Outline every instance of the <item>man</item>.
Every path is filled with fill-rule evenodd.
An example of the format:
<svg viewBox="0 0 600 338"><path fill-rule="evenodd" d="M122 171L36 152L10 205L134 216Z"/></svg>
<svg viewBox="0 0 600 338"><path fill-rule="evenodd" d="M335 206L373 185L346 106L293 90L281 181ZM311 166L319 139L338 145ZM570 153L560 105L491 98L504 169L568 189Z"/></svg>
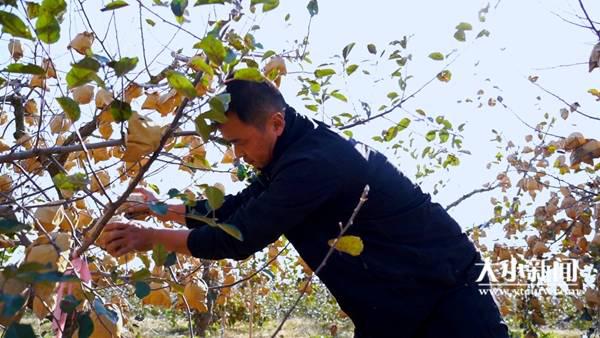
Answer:
<svg viewBox="0 0 600 338"><path fill-rule="evenodd" d="M226 122L218 127L222 137L233 145L235 155L260 171L255 181L235 196L229 195L215 214L217 221L235 225L243 235L242 242L218 228L208 226L185 216L192 212L212 216L205 201L199 201L193 209L171 204L168 214L159 218L185 224L192 230L152 229L131 223L114 223L107 226L108 252L117 256L136 250L148 250L160 242L169 250L207 259L244 259L284 235L313 270L319 266L329 249L328 241L339 237L340 223L345 224L351 216L365 187L369 186L368 200L363 205L346 234L361 237L365 248L358 257L339 251L334 252L318 275L354 323L356 337L509 337L491 294L482 295L475 281L479 275L481 258L474 246L458 225L439 204L435 203L388 161L385 156L353 140L348 140L328 128L325 124L311 120L296 113L272 84L235 80L228 83L226 90L231 96ZM156 199L152 193L142 190L148 203ZM141 206L134 211L152 212L146 207Z"/></svg>

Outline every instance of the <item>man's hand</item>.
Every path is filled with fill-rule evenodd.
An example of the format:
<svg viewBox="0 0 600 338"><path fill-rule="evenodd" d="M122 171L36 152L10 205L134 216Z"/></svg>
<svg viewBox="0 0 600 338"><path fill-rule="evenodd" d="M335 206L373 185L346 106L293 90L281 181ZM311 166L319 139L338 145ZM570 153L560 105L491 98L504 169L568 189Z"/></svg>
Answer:
<svg viewBox="0 0 600 338"><path fill-rule="evenodd" d="M133 251L147 251L152 249L154 244L153 242L152 233L155 229L150 228L141 224L133 222L114 222L106 225L103 231L103 242L106 243L106 249L113 257L118 257Z"/></svg>
<svg viewBox="0 0 600 338"><path fill-rule="evenodd" d="M143 188L136 188L132 193L127 201L120 206L117 212L124 212L127 218L144 219L149 216L154 216L163 221L174 221L181 224L185 224L185 205L168 205L166 214L156 214L149 206L159 202L157 196L150 190Z"/></svg>

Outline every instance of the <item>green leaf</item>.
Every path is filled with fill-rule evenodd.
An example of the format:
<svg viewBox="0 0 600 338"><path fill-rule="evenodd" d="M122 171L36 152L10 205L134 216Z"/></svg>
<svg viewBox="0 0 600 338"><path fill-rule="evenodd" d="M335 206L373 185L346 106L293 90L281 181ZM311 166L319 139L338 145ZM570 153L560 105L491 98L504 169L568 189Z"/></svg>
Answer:
<svg viewBox="0 0 600 338"><path fill-rule="evenodd" d="M168 253L165 248L164 245L159 243L153 247L152 257L154 261L156 266L163 266L168 254Z"/></svg>
<svg viewBox="0 0 600 338"><path fill-rule="evenodd" d="M42 12L39 16L36 23L35 30L38 38L45 43L50 44L57 42L60 38L60 25L55 16L50 14L46 12Z"/></svg>
<svg viewBox="0 0 600 338"><path fill-rule="evenodd" d="M164 263L164 266L167 267L174 265L177 261L177 257L175 253L174 252L170 252L167 256Z"/></svg>
<svg viewBox="0 0 600 338"><path fill-rule="evenodd" d="M195 6L205 5L214 4L224 4L225 2L225 0L197 0L194 5Z"/></svg>
<svg viewBox="0 0 600 338"><path fill-rule="evenodd" d="M135 295L140 299L142 299L150 294L151 289L148 283L142 281L138 281L134 283L135 287Z"/></svg>
<svg viewBox="0 0 600 338"><path fill-rule="evenodd" d="M36 75L40 75L45 74L45 72L43 68L31 63L25 64L20 64L16 63L14 64L10 64L3 70L12 73L31 74Z"/></svg>
<svg viewBox="0 0 600 338"><path fill-rule="evenodd" d="M432 130L428 132L425 137L427 141L431 142L432 141L435 139L436 134L436 130Z"/></svg>
<svg viewBox="0 0 600 338"><path fill-rule="evenodd" d="M36 336L31 324L27 324L13 323L6 330L5 337L8 338L35 338Z"/></svg>
<svg viewBox="0 0 600 338"><path fill-rule="evenodd" d="M318 105L305 105L305 109L306 108L314 112L318 112Z"/></svg>
<svg viewBox="0 0 600 338"><path fill-rule="evenodd" d="M212 67L211 67L201 58L193 58L190 64L196 68L198 68L205 73L210 75L214 75L214 71Z"/></svg>
<svg viewBox="0 0 600 338"><path fill-rule="evenodd" d="M34 19L35 18L39 15L40 9L41 8L40 4L33 2L28 2L30 1L26 2L26 11L27 15L30 19Z"/></svg>
<svg viewBox="0 0 600 338"><path fill-rule="evenodd" d="M335 91L330 94L330 95L335 98L341 101L346 102L348 101L346 97L347 96L345 96L337 91Z"/></svg>
<svg viewBox="0 0 600 338"><path fill-rule="evenodd" d="M484 37L488 37L490 36L490 32L488 30L484 29L480 31L476 37L476 38L480 38L486 36Z"/></svg>
<svg viewBox="0 0 600 338"><path fill-rule="evenodd" d="M103 85L103 81L99 78L96 72L92 70L75 66L75 64L67 74L66 79L69 89L83 85L90 82L94 81L100 85Z"/></svg>
<svg viewBox="0 0 600 338"><path fill-rule="evenodd" d="M70 175L63 173L57 173L52 179L56 187L62 190L75 191L81 190L87 186L88 180L86 174L82 173L77 173Z"/></svg>
<svg viewBox="0 0 600 338"><path fill-rule="evenodd" d="M176 17L182 17L188 5L188 0L172 0L170 6L171 9L173 13Z"/></svg>
<svg viewBox="0 0 600 338"><path fill-rule="evenodd" d="M358 65L354 64L350 65L346 68L346 71L347 75L350 75L356 71L358 67Z"/></svg>
<svg viewBox="0 0 600 338"><path fill-rule="evenodd" d="M160 190L158 186L157 185L152 183L148 183L148 187L155 192L155 193L160 194Z"/></svg>
<svg viewBox="0 0 600 338"><path fill-rule="evenodd" d="M150 271L146 268L143 268L139 270L134 272L131 276L131 280L134 281L141 281L149 278L151 275Z"/></svg>
<svg viewBox="0 0 600 338"><path fill-rule="evenodd" d="M81 301L77 300L73 295L67 295L65 296L64 296L60 303L60 309L65 312L68 313L72 313L81 302Z"/></svg>
<svg viewBox="0 0 600 338"><path fill-rule="evenodd" d="M180 196L180 192L179 190L175 188L170 188L172 189L169 189L168 193L167 193L170 198L174 198L178 196L179 194Z"/></svg>
<svg viewBox="0 0 600 338"><path fill-rule="evenodd" d="M131 58L127 57L123 57L125 58L122 58L118 61L110 61L107 65L112 68L114 69L115 73L118 77L122 76L135 68L137 64L139 59L136 57Z"/></svg>
<svg viewBox="0 0 600 338"><path fill-rule="evenodd" d="M344 59L345 61L353 48L355 44L356 43L352 42L344 47L342 53L342 55Z"/></svg>
<svg viewBox="0 0 600 338"><path fill-rule="evenodd" d="M6 218L2 217L1 219L0 217L0 234L13 234L30 228L30 226L26 224L21 223L17 220L16 219Z"/></svg>
<svg viewBox="0 0 600 338"><path fill-rule="evenodd" d="M89 313L85 312L87 313L78 313L77 317L78 327L79 327L78 332L78 337L81 338L89 338L93 332L94 328L94 326L93 322L90 317Z"/></svg>
<svg viewBox="0 0 600 338"><path fill-rule="evenodd" d="M228 107L230 100L230 94L221 94L214 97L209 100L209 105L212 109L200 115L204 118L207 118L213 121L220 123L225 123L227 120L225 113L228 109Z"/></svg>
<svg viewBox="0 0 600 338"><path fill-rule="evenodd" d="M462 22L456 26L457 31L458 30L467 31L472 30L472 25L470 23Z"/></svg>
<svg viewBox="0 0 600 338"><path fill-rule="evenodd" d="M183 95L189 98L194 98L196 95L196 90L193 85L191 81L184 75L178 72L174 71L169 71L167 74L167 78L170 86L178 92Z"/></svg>
<svg viewBox="0 0 600 338"><path fill-rule="evenodd" d="M212 35L208 35L201 41L192 47L202 49L209 59L212 62L218 65L222 65L224 58L225 60L226 51L221 41Z"/></svg>
<svg viewBox="0 0 600 338"><path fill-rule="evenodd" d="M80 117L81 113L79 104L72 99L68 97L60 97L56 99L63 110L72 121L77 121Z"/></svg>
<svg viewBox="0 0 600 338"><path fill-rule="evenodd" d="M82 59L73 65L73 67L88 70L90 70L94 72L97 72L101 66L99 62L94 58L86 56Z"/></svg>
<svg viewBox="0 0 600 338"><path fill-rule="evenodd" d="M26 39L33 40L33 37L29 29L21 19L17 16L11 13L3 11L0 11L0 23L2 26L2 32L8 33L15 37L21 37Z"/></svg>
<svg viewBox="0 0 600 338"><path fill-rule="evenodd" d="M224 112L217 111L212 109L199 115L202 117L202 118L217 122L218 123L223 123L227 122L227 117Z"/></svg>
<svg viewBox="0 0 600 338"><path fill-rule="evenodd" d="M372 54L376 54L377 52L376 46L373 44L368 44L367 46L368 52Z"/></svg>
<svg viewBox="0 0 600 338"><path fill-rule="evenodd" d="M398 130L396 126L391 126L393 127L388 128L384 136L384 140L388 142L392 140L397 136Z"/></svg>
<svg viewBox="0 0 600 338"><path fill-rule="evenodd" d="M211 210L216 210L221 207L224 201L224 194L219 188L212 186L207 186L204 190L204 194L206 197L208 201L208 205L210 206Z"/></svg>
<svg viewBox="0 0 600 338"><path fill-rule="evenodd" d="M440 144L441 143L445 143L449 138L449 134L447 130L445 129L443 129L439 131Z"/></svg>
<svg viewBox="0 0 600 338"><path fill-rule="evenodd" d="M223 223L217 223L217 226L228 234L237 239L240 241L243 241L243 236L240 230L235 226L231 224Z"/></svg>
<svg viewBox="0 0 600 338"><path fill-rule="evenodd" d="M244 68L237 70L234 74L234 78L240 80L252 81L257 82L262 82L265 80L262 74L258 69L254 68Z"/></svg>
<svg viewBox="0 0 600 338"><path fill-rule="evenodd" d="M438 52L434 52L430 54L429 53L429 58L430 58L434 60L439 61L444 60L444 55L442 53Z"/></svg>
<svg viewBox="0 0 600 338"><path fill-rule="evenodd" d="M317 0L310 0L308 4L307 5L307 9L311 17L312 17L318 14L319 10L318 4Z"/></svg>
<svg viewBox="0 0 600 338"><path fill-rule="evenodd" d="M110 107L110 111L112 116L115 121L120 122L128 121L132 114L132 110L130 104L126 102L116 99L114 99L111 103Z"/></svg>
<svg viewBox="0 0 600 338"><path fill-rule="evenodd" d="M466 41L466 37L465 32L464 30L457 30L455 34L454 33L454 38L459 41L463 42Z"/></svg>
<svg viewBox="0 0 600 338"><path fill-rule="evenodd" d="M399 131L401 131L405 129L410 125L411 121L409 118L403 118L397 125L398 132Z"/></svg>
<svg viewBox="0 0 600 338"><path fill-rule="evenodd" d="M330 76L336 74L335 70L328 68L324 68L326 69L318 69L314 71L314 75L318 78L322 78L328 76Z"/></svg>
<svg viewBox="0 0 600 338"><path fill-rule="evenodd" d="M208 142L210 137L210 133L212 132L212 128L207 124L203 116L198 116L195 120L195 128L197 132L202 138L204 142Z"/></svg>
<svg viewBox="0 0 600 338"><path fill-rule="evenodd" d="M263 12L267 12L279 6L279 0L251 0L251 5L262 4L263 4Z"/></svg>
<svg viewBox="0 0 600 338"><path fill-rule="evenodd" d="M102 7L101 11L109 11L124 7L129 5L126 1L120 0L116 0L109 3L103 8Z"/></svg>
<svg viewBox="0 0 600 338"><path fill-rule="evenodd" d="M151 26L153 27L154 25L155 27L155 23L156 24L153 20L149 19L144 20Z"/></svg>
<svg viewBox="0 0 600 338"><path fill-rule="evenodd" d="M58 16L61 12L65 11L67 7L65 0L43 0L41 4L41 10L45 11L54 16Z"/></svg>

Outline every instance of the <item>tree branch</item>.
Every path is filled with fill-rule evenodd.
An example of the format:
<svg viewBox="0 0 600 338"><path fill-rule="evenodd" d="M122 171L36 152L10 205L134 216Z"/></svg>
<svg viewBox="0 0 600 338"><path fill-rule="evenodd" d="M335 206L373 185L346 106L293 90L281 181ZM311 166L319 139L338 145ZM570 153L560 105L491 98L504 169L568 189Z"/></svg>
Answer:
<svg viewBox="0 0 600 338"><path fill-rule="evenodd" d="M279 325L276 330L271 336L271 338L276 338L278 333L280 332L284 324L289 318L291 314L297 306L303 296L310 285L315 275L317 275L325 266L327 261L336 249L336 245L339 240L353 223L356 216L364 204L367 200L369 190L369 186L366 185L362 193L358 203L353 212L351 216L344 227L341 229L340 233L333 243L332 243L330 248L326 255L318 267L314 272L309 278L305 284L300 294L289 310L286 313L282 321ZM341 227L341 221L340 224Z"/></svg>
<svg viewBox="0 0 600 338"><path fill-rule="evenodd" d="M499 187L500 185L501 184L497 184L487 188L483 188L474 190L464 195L454 202L449 204L446 208L446 211L456 206L460 203L476 194L490 191L495 189Z"/></svg>

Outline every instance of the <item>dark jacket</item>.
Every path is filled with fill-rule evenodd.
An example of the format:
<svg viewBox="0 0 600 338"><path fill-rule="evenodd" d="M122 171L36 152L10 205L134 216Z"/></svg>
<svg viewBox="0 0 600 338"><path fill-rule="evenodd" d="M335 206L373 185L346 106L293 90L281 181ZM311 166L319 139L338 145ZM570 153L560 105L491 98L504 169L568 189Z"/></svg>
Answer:
<svg viewBox="0 0 600 338"><path fill-rule="evenodd" d="M366 184L370 187L368 198L346 234L359 236L364 244L364 251L357 257L337 251L329 259L318 275L357 327L357 332L377 332L384 321L404 328L403 333L411 330L404 325L417 325L422 322L436 300L436 295L462 281L466 270L478 256L476 249L458 225L439 204L435 203L380 153L362 144L339 135L323 123L311 120L288 108L285 115L286 126L275 147L272 162L264 168L256 181L235 196L229 195L221 208L215 212L219 221L238 226L245 240L239 241L218 228L207 226L188 218L188 226L195 228L188 238L189 251L196 257L211 259L233 258L243 259L285 235L301 256L313 270L317 268L329 249L328 241L338 236L341 224L346 224L358 202ZM207 215L206 203L202 201L195 205L195 212Z"/></svg>

